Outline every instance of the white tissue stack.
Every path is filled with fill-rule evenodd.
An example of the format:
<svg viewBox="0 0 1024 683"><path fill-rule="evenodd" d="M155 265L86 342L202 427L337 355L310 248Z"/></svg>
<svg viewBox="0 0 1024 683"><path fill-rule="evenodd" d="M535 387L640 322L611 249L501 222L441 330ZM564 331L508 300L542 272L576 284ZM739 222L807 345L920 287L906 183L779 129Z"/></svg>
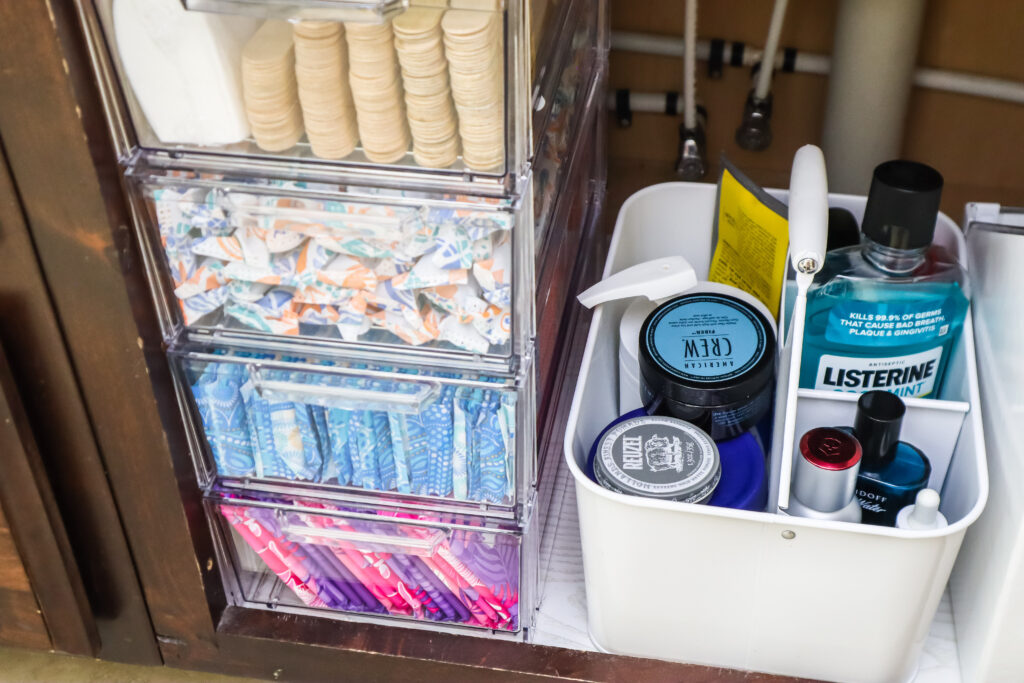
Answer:
<svg viewBox="0 0 1024 683"><path fill-rule="evenodd" d="M241 50L262 22L257 19L184 10L180 0L114 0L112 9L117 45L123 67L142 111L160 142L167 144L222 145L238 142L248 137L250 132L243 101L241 82Z"/></svg>

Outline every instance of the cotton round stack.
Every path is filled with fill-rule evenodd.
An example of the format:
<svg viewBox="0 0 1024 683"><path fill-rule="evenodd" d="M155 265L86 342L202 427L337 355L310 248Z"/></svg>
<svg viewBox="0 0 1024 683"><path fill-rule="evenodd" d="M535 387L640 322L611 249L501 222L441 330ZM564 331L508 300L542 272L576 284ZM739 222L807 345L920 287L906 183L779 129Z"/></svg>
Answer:
<svg viewBox="0 0 1024 683"><path fill-rule="evenodd" d="M504 159L504 75L502 15L497 12L465 10L448 10L442 20L445 48L449 66L451 89L457 111L464 163L468 168L481 171L494 170L502 166Z"/></svg>
<svg viewBox="0 0 1024 683"><path fill-rule="evenodd" d="M267 20L248 42L242 52L242 77L244 101L253 136L260 148L272 152L281 152L293 147L303 135L303 119L298 97L295 70L295 55L291 25L285 21Z"/></svg>
<svg viewBox="0 0 1024 683"><path fill-rule="evenodd" d="M389 21L381 24L369 24L350 22L345 25L349 52L349 80L356 110L359 134L366 157L376 163L394 163L402 159L409 147L410 140L397 61L395 53L392 26Z"/></svg>
<svg viewBox="0 0 1024 683"><path fill-rule="evenodd" d="M412 7L393 21L396 49L401 69L409 124L413 141L414 160L421 166L435 168L448 167L456 161L458 154L457 124L449 87L448 64L445 58L441 28L442 10L424 7Z"/></svg>
<svg viewBox="0 0 1024 683"><path fill-rule="evenodd" d="M339 159L351 154L358 141L358 134L355 109L348 79L348 61L343 24L334 22L301 21L294 25L295 65L299 96L307 136L314 154L320 158Z"/></svg>

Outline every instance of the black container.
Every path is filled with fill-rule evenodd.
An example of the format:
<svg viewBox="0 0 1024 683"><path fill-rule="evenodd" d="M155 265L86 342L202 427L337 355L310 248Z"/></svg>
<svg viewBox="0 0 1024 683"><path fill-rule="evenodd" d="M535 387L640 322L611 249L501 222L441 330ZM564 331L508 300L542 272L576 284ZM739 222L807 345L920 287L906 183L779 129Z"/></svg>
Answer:
<svg viewBox="0 0 1024 683"><path fill-rule="evenodd" d="M733 438L754 427L770 410L773 398L776 361L776 343L774 325L761 311L739 298L721 293L694 293L681 296L664 303L649 315L641 328L639 350L642 392L645 406L661 401L656 413L671 416L691 422L710 434L716 440Z"/></svg>

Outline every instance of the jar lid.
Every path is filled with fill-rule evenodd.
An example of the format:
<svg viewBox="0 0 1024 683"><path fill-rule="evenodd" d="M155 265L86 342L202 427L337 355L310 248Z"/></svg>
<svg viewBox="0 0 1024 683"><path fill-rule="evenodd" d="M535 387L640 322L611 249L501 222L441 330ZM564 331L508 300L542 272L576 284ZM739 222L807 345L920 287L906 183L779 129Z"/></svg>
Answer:
<svg viewBox="0 0 1024 683"><path fill-rule="evenodd" d="M661 416L643 416L625 420L608 429L599 440L594 461L594 476L598 483L611 490L626 494L679 502L698 503L704 502L712 495L721 475L720 461L717 446L707 434L696 426L676 418Z"/></svg>
<svg viewBox="0 0 1024 683"><path fill-rule="evenodd" d="M640 368L644 380L652 392L686 404L710 407L744 401L756 395L774 377L776 349L774 326L763 313L737 297L718 293L695 293L680 296L662 304L647 317L640 331Z"/></svg>

